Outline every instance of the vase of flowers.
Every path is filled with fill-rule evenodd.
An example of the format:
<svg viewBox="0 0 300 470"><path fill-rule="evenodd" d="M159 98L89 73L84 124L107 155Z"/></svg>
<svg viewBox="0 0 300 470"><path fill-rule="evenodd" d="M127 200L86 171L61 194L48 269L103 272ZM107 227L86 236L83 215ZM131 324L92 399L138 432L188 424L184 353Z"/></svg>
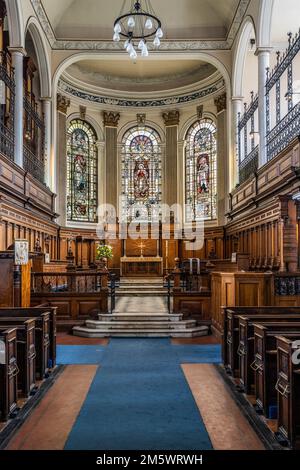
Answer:
<svg viewBox="0 0 300 470"><path fill-rule="evenodd" d="M100 268L105 268L108 260L112 259L113 257L113 250L111 246L109 245L105 245L99 244L96 249L96 260L99 262L97 263Z"/></svg>

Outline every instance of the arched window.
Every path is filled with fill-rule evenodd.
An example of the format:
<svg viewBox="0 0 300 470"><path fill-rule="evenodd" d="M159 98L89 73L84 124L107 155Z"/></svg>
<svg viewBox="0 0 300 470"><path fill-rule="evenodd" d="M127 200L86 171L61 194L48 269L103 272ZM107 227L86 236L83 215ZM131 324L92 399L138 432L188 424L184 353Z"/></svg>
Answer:
<svg viewBox="0 0 300 470"><path fill-rule="evenodd" d="M159 217L159 211L161 200L162 167L161 156L161 142L158 133L152 128L143 126L140 126L129 129L124 136L122 142L122 220L129 220L151 221Z"/></svg>
<svg viewBox="0 0 300 470"><path fill-rule="evenodd" d="M96 134L93 128L86 122L79 119L71 120L68 130L67 143L67 221L90 222L95 222L97 211L97 157Z"/></svg>
<svg viewBox="0 0 300 470"><path fill-rule="evenodd" d="M186 189L186 221L190 222L202 219L207 220L214 220L217 216L217 154L216 127L214 122L210 118L205 118L193 124L187 133L186 140L186 159L185 163L186 167L186 179L185 183Z"/></svg>

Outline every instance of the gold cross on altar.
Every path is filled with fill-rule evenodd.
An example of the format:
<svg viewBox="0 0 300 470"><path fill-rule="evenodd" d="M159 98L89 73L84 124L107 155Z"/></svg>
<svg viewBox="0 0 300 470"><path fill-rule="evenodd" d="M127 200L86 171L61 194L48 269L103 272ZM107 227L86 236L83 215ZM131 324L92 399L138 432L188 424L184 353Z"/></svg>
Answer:
<svg viewBox="0 0 300 470"><path fill-rule="evenodd" d="M146 245L141 241L140 244L140 257L142 258L144 255L143 249L144 249Z"/></svg>

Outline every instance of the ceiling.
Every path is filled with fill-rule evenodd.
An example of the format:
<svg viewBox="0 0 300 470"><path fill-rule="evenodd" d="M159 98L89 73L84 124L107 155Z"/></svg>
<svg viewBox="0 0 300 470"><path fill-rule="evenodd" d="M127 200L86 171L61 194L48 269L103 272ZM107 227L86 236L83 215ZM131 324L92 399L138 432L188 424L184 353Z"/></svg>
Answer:
<svg viewBox="0 0 300 470"><path fill-rule="evenodd" d="M150 0L157 15L162 20L166 39L225 39L229 30L239 4L239 0ZM81 40L112 39L112 26L121 9L123 0L81 0L42 0L42 4L57 38L62 39L76 39ZM131 2L127 0L127 7Z"/></svg>
<svg viewBox="0 0 300 470"><path fill-rule="evenodd" d="M99 60L95 59L83 60L72 65L66 70L67 76L80 81L86 84L111 90L131 92L152 92L164 90L168 90L191 85L201 81L209 77L216 72L215 67L210 64L197 60L160 60L151 58L143 59L139 58L139 60L135 62L128 60ZM124 59L128 57L125 54Z"/></svg>

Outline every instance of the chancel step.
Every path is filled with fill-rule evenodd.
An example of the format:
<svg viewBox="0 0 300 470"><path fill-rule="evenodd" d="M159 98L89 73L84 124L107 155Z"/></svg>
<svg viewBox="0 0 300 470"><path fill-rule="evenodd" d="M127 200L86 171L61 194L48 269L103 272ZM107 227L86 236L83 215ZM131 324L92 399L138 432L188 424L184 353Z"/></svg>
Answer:
<svg viewBox="0 0 300 470"><path fill-rule="evenodd" d="M92 338L115 337L163 337L186 338L206 336L208 335L208 326L200 326L198 327L192 328L184 330L176 329L173 330L169 329L159 329L155 330L147 329L140 328L140 329L121 328L114 330L99 329L95 329L84 327L73 327L73 334L76 336Z"/></svg>
<svg viewBox="0 0 300 470"><path fill-rule="evenodd" d="M196 320L183 320L183 315L172 315L159 313L135 314L121 313L110 315L99 315L99 320L86 320L84 326L77 326L73 328L73 334L77 336L90 337L114 337L118 336L131 337L142 336L151 337L196 337L209 335L209 326L198 326Z"/></svg>

